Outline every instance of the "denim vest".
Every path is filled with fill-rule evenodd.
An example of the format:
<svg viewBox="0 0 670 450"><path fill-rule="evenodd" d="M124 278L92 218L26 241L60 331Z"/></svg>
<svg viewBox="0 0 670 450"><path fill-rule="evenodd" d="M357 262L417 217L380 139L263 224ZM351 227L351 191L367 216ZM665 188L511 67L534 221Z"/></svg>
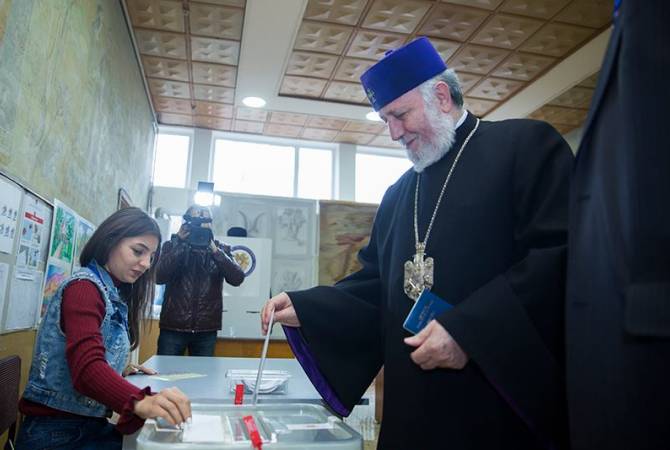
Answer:
<svg viewBox="0 0 670 450"><path fill-rule="evenodd" d="M32 363L26 388L23 394L24 398L56 409L80 415L95 417L103 417L111 415L111 411L104 405L77 392L74 388L65 353L66 338L60 326L62 297L66 286L75 280L89 280L97 286L105 303L105 315L100 328L105 349L105 359L116 372L121 374L126 364L130 348L127 305L121 298L108 272L93 261L88 267L82 268L61 284L57 292L51 299L41 323L37 337Z"/></svg>

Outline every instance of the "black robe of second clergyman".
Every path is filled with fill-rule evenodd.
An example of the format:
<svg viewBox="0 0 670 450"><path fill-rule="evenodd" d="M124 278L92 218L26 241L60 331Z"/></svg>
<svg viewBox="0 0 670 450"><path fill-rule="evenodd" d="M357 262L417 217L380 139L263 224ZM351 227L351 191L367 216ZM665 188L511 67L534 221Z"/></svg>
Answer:
<svg viewBox="0 0 670 450"><path fill-rule="evenodd" d="M403 292L404 263L414 255L413 213L416 173L410 170L388 189L376 215L369 245L358 254L364 268L333 286L289 293L301 324L300 332L322 375L346 408L356 404L383 364L385 371L383 418L378 447L385 449L479 449L483 450L561 448L566 438L562 346L564 275L569 173L574 158L567 144L548 123L528 120L482 122L462 154L447 187L425 253L434 258L435 273L432 291L455 306L437 319L470 357L464 370L423 370L410 359L411 348L402 341L410 334L401 327L414 302ZM447 155L422 173L419 200L419 238L423 240L440 191L457 152L477 120L470 114L456 132L456 141Z"/></svg>

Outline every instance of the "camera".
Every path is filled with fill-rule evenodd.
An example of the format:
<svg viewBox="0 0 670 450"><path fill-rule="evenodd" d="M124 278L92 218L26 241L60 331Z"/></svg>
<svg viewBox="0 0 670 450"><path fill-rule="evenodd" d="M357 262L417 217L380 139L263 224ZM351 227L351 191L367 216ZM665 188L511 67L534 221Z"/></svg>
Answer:
<svg viewBox="0 0 670 450"><path fill-rule="evenodd" d="M193 217L189 215L184 215L183 217L186 226L189 232L188 243L193 247L204 248L208 247L213 239L213 233L211 229L202 227L202 224L212 222L212 218L200 217Z"/></svg>

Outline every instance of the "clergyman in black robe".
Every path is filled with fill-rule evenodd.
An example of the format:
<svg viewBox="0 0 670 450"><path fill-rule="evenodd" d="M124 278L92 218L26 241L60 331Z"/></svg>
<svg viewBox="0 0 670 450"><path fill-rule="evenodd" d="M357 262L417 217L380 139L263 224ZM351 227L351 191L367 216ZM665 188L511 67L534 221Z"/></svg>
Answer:
<svg viewBox="0 0 670 450"><path fill-rule="evenodd" d="M392 138L403 141L415 166L387 190L375 219L369 245L359 253L362 269L333 286L279 294L265 305L262 316L265 331L271 309L284 328L294 353L316 387L333 410L347 416L383 365L385 370L383 417L378 446L384 449L536 449L563 448L567 435L562 360L564 275L569 173L573 159L570 149L558 133L546 123L528 120L484 122L464 110L458 81L426 40L422 38L387 56L371 69L383 72L411 68L420 75L405 81L384 76L363 82L371 102L387 122ZM437 208L425 253L434 260L434 284L431 291L454 306L413 338L402 325L414 302L404 291L404 264L415 255L415 194L418 237L423 242L433 214ZM451 168L452 172L439 206L437 202ZM447 123L447 132L438 132L442 122ZM436 68L425 62L437 58Z"/></svg>

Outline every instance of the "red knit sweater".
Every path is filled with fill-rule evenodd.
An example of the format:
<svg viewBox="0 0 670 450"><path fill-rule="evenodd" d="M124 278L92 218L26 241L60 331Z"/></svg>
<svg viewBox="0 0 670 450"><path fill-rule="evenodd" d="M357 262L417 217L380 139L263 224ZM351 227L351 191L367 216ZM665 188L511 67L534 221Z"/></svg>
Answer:
<svg viewBox="0 0 670 450"><path fill-rule="evenodd" d="M105 349L100 329L105 313L105 304L98 289L91 281L79 280L70 284L63 292L61 315L61 326L66 338L66 357L75 390L109 407L121 415L116 428L123 434L133 433L143 425L144 420L133 414L135 400L142 400L150 391L149 387L141 389L130 383L112 369L105 359ZM37 416L75 416L74 414L51 408L22 398L18 406L22 414ZM114 280L118 286L118 281Z"/></svg>

